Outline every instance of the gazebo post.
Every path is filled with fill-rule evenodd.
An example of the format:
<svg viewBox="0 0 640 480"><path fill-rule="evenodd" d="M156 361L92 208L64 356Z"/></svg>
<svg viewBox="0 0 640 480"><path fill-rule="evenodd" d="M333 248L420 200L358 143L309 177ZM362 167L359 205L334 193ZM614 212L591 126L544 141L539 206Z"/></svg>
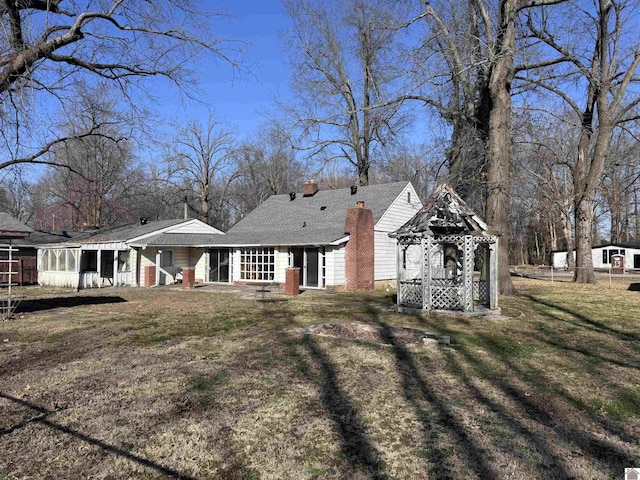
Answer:
<svg viewBox="0 0 640 480"><path fill-rule="evenodd" d="M463 297L463 311L473 311L473 262L474 258L473 239L472 235L464 235L463 251L463 290L464 288Z"/></svg>
<svg viewBox="0 0 640 480"><path fill-rule="evenodd" d="M431 236L427 236L426 241L423 235L421 241L422 264L423 298L423 308L430 310L432 309L432 294L431 289L432 277L431 258L432 240ZM425 268L426 270L426 276L425 273Z"/></svg>
<svg viewBox="0 0 640 480"><path fill-rule="evenodd" d="M499 240L497 236L494 243L489 244L489 259L490 263L489 280L488 289L489 287L489 297L490 309L497 309L498 305L498 244Z"/></svg>
<svg viewBox="0 0 640 480"><path fill-rule="evenodd" d="M402 295L401 281L402 279L402 269L401 250L400 243L401 239L399 236L396 240L396 256L397 276L396 280L397 284L396 286L397 292L397 299L396 301L397 305L401 305L403 300Z"/></svg>

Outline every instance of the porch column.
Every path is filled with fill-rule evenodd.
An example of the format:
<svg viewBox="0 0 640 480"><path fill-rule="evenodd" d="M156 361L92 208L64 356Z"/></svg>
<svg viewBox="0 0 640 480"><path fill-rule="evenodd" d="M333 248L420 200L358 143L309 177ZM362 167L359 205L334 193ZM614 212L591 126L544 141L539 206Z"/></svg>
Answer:
<svg viewBox="0 0 640 480"><path fill-rule="evenodd" d="M489 273L489 282L488 286L490 294L490 308L494 309L498 308L498 246L499 238L495 236L495 242L489 245L490 268Z"/></svg>
<svg viewBox="0 0 640 480"><path fill-rule="evenodd" d="M118 250L114 250L113 267L113 286L117 286L118 284L118 276L119 278L118 271L118 262L119 252Z"/></svg>
<svg viewBox="0 0 640 480"><path fill-rule="evenodd" d="M156 265L155 274L155 285L158 286L160 282L160 267L162 250L158 249L156 252L155 261L155 267Z"/></svg>
<svg viewBox="0 0 640 480"><path fill-rule="evenodd" d="M101 264L102 250L98 247L97 254L97 268L98 284L98 288L101 288L102 280Z"/></svg>

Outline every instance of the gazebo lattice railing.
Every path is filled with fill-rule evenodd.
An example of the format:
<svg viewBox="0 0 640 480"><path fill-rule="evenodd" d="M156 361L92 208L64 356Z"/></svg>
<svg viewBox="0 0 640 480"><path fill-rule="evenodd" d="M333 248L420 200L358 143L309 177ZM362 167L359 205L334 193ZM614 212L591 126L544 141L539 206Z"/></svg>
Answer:
<svg viewBox="0 0 640 480"><path fill-rule="evenodd" d="M398 283L398 305L414 309L443 310L457 310L470 311L474 310L474 302L496 309L497 303L490 300L497 297L497 293L491 296L490 280L497 274L496 256L497 236L449 235L432 237L428 236L419 239L398 237L399 265L401 265L402 249L410 245L419 245L423 253L419 278L403 278L401 274ZM462 253L462 268L459 273L439 263L434 265L433 259L442 252L443 245L454 246ZM475 253L478 247L484 248L486 252L482 272L474 272Z"/></svg>

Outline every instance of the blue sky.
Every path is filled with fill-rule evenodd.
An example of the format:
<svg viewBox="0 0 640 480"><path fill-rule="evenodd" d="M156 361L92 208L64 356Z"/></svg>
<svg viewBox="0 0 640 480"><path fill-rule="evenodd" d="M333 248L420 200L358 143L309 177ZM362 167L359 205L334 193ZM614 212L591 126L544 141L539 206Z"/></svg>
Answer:
<svg viewBox="0 0 640 480"><path fill-rule="evenodd" d="M243 68L234 71L222 62L204 61L195 65L199 81L198 96L203 103L188 100L183 103L177 100L175 88L169 88L160 95L163 105L161 109L172 121L205 120L210 109L230 128L236 130L240 138L254 134L265 118L261 114L273 107L275 96L289 96L289 70L286 56L281 48L280 33L288 28L290 23L280 0L249 0L239 1L227 0L220 3L220 9L231 17L212 21L212 29L218 38L243 42L244 53L242 57Z"/></svg>

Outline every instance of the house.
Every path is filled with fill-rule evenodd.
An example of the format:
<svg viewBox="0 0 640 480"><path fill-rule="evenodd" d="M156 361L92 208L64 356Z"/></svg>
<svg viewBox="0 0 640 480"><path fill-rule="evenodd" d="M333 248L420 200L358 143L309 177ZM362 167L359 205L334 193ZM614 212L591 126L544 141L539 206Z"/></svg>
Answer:
<svg viewBox="0 0 640 480"><path fill-rule="evenodd" d="M203 280L206 276L205 248L201 245L210 243L212 237L224 233L196 219L149 221L142 217L139 223L117 227L101 231L81 239L38 246L38 284L45 285L78 288L100 287L104 285L120 285L153 286L173 283L184 277L190 283Z"/></svg>
<svg viewBox="0 0 640 480"><path fill-rule="evenodd" d="M423 205L410 182L403 182L320 191L316 182L308 181L301 192L271 196L222 236L213 237L208 249L209 263L209 275L205 281L234 283L269 282L284 283L288 266L300 268L300 285L308 288L350 289L350 279L366 269L363 264L371 262L371 283L382 284L396 280L396 240L387 236L408 221Z"/></svg>
<svg viewBox="0 0 640 480"><path fill-rule="evenodd" d="M13 270L17 270L18 274L13 281L20 284L37 284L37 247L41 245L55 243L61 243L88 236L91 232L81 231L55 231L33 230L28 237L12 240L11 245L16 248L12 253L12 258L16 260ZM9 244L0 239L0 260L8 260L8 253L7 249ZM0 283L6 283L6 274L2 272L8 272L8 264L4 263L0 263Z"/></svg>
<svg viewBox="0 0 640 480"><path fill-rule="evenodd" d="M593 265L595 269L607 269L612 268L612 257L619 255L624 256L624 270L640 270L640 242L636 241L613 243L592 247L592 253ZM552 254L552 263L554 268L567 268L567 251L554 251ZM575 250L573 254L575 260Z"/></svg>
<svg viewBox="0 0 640 480"><path fill-rule="evenodd" d="M33 233L32 229L5 212L0 212L0 243L3 243L0 247L0 272L7 272L0 275L0 283L9 286L9 293L11 284L16 282L18 275L18 269L16 264L20 262L13 257L16 252L14 242L23 240Z"/></svg>

